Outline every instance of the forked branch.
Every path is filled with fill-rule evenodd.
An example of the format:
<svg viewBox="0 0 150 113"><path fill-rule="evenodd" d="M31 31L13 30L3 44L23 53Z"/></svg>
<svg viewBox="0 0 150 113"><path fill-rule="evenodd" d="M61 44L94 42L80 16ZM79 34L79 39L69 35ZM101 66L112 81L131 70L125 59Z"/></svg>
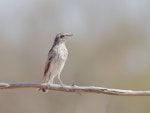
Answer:
<svg viewBox="0 0 150 113"><path fill-rule="evenodd" d="M66 85L62 86L57 84L49 85L51 86L47 85L44 85L40 83L34 82L17 82L13 83L0 83L0 89L6 89L23 88L43 88L49 90L54 90L58 91L71 92L86 93L90 93L105 94L112 95L129 96L150 96L150 91L138 91L130 90L114 89L101 87L89 86L80 86L74 85L70 86Z"/></svg>

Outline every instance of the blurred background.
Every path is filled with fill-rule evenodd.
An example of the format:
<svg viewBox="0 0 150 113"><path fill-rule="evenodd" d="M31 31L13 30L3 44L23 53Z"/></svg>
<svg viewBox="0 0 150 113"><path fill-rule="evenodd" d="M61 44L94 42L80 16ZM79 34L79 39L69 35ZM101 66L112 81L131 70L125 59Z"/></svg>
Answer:
<svg viewBox="0 0 150 113"><path fill-rule="evenodd" d="M84 86L99 86L104 87L137 90L150 90L150 13L149 0L125 0L123 1L117 0L42 0L0 0L0 82L41 82L43 74L45 62L49 49L52 45L55 35L59 32L74 33L74 37L68 40L67 45L69 52L69 56L61 76L63 82L68 85L74 84ZM49 91L47 94L39 92L34 89L24 88L26 89L0 90L0 113L14 113L18 112L25 113L30 112L35 113L115 113L146 113L150 112L150 97L142 97L116 96L97 94L83 94ZM57 79L54 83L58 83Z"/></svg>

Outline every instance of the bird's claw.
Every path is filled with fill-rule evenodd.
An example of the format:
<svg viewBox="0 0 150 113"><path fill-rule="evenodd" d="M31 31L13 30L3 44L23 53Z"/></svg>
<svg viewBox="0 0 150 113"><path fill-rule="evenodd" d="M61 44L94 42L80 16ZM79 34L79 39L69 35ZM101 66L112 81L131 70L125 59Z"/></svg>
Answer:
<svg viewBox="0 0 150 113"><path fill-rule="evenodd" d="M72 84L73 87L78 86L76 84Z"/></svg>

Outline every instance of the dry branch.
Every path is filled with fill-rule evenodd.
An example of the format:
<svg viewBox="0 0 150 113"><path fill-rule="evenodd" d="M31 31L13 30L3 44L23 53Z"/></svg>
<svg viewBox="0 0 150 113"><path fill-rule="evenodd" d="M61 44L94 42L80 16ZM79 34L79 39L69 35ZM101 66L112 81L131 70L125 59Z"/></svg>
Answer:
<svg viewBox="0 0 150 113"><path fill-rule="evenodd" d="M70 86L66 85L62 86L57 84L50 85L52 86L41 84L42 83L32 82L16 82L14 83L0 83L0 89L6 89L23 88L44 88L48 90L54 90L58 91L71 92L86 93L90 93L105 94L112 95L129 96L150 96L150 91L136 91L130 90L114 89L101 87L89 86L80 86L74 85Z"/></svg>

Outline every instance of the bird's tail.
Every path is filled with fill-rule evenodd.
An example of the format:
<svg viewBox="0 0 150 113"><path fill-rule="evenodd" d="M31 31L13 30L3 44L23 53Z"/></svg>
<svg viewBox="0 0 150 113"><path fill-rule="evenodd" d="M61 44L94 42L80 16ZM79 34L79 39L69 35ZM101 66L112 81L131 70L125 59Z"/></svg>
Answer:
<svg viewBox="0 0 150 113"><path fill-rule="evenodd" d="M39 88L36 90L41 91L47 93L49 91L43 88ZM47 85L47 81L44 81L43 79L42 84L45 85L43 84Z"/></svg>
<svg viewBox="0 0 150 113"><path fill-rule="evenodd" d="M49 81L49 75L48 77L44 75L43 80L42 78L42 82L43 86L45 84L46 86ZM39 88L36 90L41 91L47 93L49 91L43 88Z"/></svg>
<svg viewBox="0 0 150 113"><path fill-rule="evenodd" d="M42 88L39 88L36 90L41 91L45 93L47 93L47 90Z"/></svg>

